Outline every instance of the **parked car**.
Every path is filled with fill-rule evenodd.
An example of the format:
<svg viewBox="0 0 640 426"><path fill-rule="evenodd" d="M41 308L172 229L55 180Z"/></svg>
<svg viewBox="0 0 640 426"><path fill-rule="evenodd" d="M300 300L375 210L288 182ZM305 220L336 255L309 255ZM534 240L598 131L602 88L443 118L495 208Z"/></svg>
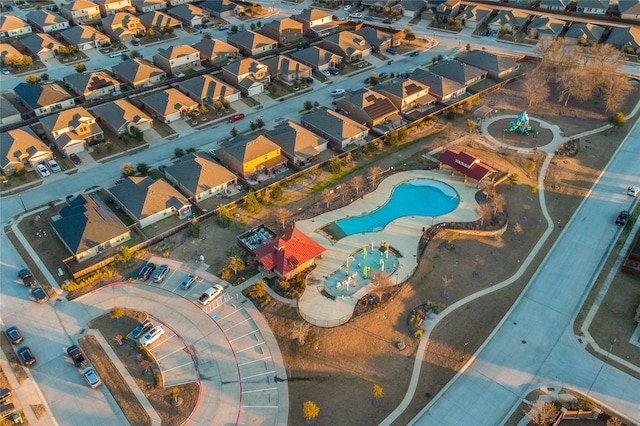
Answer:
<svg viewBox="0 0 640 426"><path fill-rule="evenodd" d="M629 211L624 210L619 213L619 214L615 221L616 225L620 226L624 226L627 222L630 216L630 215Z"/></svg>
<svg viewBox="0 0 640 426"><path fill-rule="evenodd" d="M77 154L73 153L72 152L69 156L70 160L76 165L81 164L82 162L80 158Z"/></svg>
<svg viewBox="0 0 640 426"><path fill-rule="evenodd" d="M88 362L86 358L79 347L75 345L67 347L67 353L71 358L73 360L74 364L77 368L83 368L87 366Z"/></svg>
<svg viewBox="0 0 640 426"><path fill-rule="evenodd" d="M193 274L189 274L188 276L184 278L184 279L180 285L180 288L185 289L189 289L192 285L197 279L197 275Z"/></svg>
<svg viewBox="0 0 640 426"><path fill-rule="evenodd" d="M161 325L157 325L148 332L141 338L139 342L142 346L146 346L150 345L159 339L165 332Z"/></svg>
<svg viewBox="0 0 640 426"><path fill-rule="evenodd" d="M457 60L457 58L452 56L447 56L449 57L445 57L444 60L446 62L456 62Z"/></svg>
<svg viewBox="0 0 640 426"><path fill-rule="evenodd" d="M164 279L167 273L170 269L170 267L166 264L162 264L156 271L153 278L153 281L157 283L161 283Z"/></svg>
<svg viewBox="0 0 640 426"><path fill-rule="evenodd" d="M387 18L383 20L383 23L386 24L392 24L393 22L392 18Z"/></svg>
<svg viewBox="0 0 640 426"><path fill-rule="evenodd" d="M627 194L632 197L634 197L639 196L640 192L640 188L632 186L631 186L627 188Z"/></svg>
<svg viewBox="0 0 640 426"><path fill-rule="evenodd" d="M400 76L402 78L409 78L411 74L410 73L404 72L405 73L401 73Z"/></svg>
<svg viewBox="0 0 640 426"><path fill-rule="evenodd" d="M153 328L153 326L152 322L147 319L138 324L138 325L131 333L131 337L135 340L136 340L148 332Z"/></svg>
<svg viewBox="0 0 640 426"><path fill-rule="evenodd" d="M86 381L89 386L94 389L101 385L101 381L98 376L93 367L88 367L83 370L82 374Z"/></svg>
<svg viewBox="0 0 640 426"><path fill-rule="evenodd" d="M17 353L19 358L21 361L25 366L30 366L36 363L36 359L31 350L29 347L25 346L20 348Z"/></svg>
<svg viewBox="0 0 640 426"><path fill-rule="evenodd" d="M387 47L386 52L392 55L396 55L397 54L397 50L394 48L388 48Z"/></svg>
<svg viewBox="0 0 640 426"><path fill-rule="evenodd" d="M237 113L239 114L235 114L230 117L229 117L228 121L231 123L241 120L245 118L245 115L241 113Z"/></svg>
<svg viewBox="0 0 640 426"><path fill-rule="evenodd" d="M214 286L207 289L198 299L199 303L205 306L214 300L222 294L224 290L222 286L216 283Z"/></svg>
<svg viewBox="0 0 640 426"><path fill-rule="evenodd" d="M365 18L364 16L364 21L373 21L374 19L370 16L366 16Z"/></svg>
<svg viewBox="0 0 640 426"><path fill-rule="evenodd" d="M6 328L5 333L10 342L14 345L16 345L22 342L23 341L23 337L20 332L15 326L11 326L11 327Z"/></svg>
<svg viewBox="0 0 640 426"><path fill-rule="evenodd" d="M378 75L378 76L380 80L385 79L389 76L388 75L386 72L383 72Z"/></svg>
<svg viewBox="0 0 640 426"><path fill-rule="evenodd" d="M410 57L415 57L419 55L419 51L414 51L410 53Z"/></svg>
<svg viewBox="0 0 640 426"><path fill-rule="evenodd" d="M306 83L308 84L312 84L316 81L311 77L307 77L306 79Z"/></svg>
<svg viewBox="0 0 640 426"><path fill-rule="evenodd" d="M319 72L326 77L330 77L331 75L331 73L327 70L323 70Z"/></svg>
<svg viewBox="0 0 640 426"><path fill-rule="evenodd" d="M36 167L36 168L38 172L42 177L46 177L50 176L50 172L49 171L44 164L38 164Z"/></svg>
<svg viewBox="0 0 640 426"><path fill-rule="evenodd" d="M139 46L140 44L141 43L137 40L133 39L131 42L132 45L135 46Z"/></svg>
<svg viewBox="0 0 640 426"><path fill-rule="evenodd" d="M335 76L339 75L339 70L336 68L331 68L328 70L330 74Z"/></svg>
<svg viewBox="0 0 640 426"><path fill-rule="evenodd" d="M23 269L19 271L18 276L22 279L23 283L26 287L34 287L37 283L36 279L33 276L30 270L28 269Z"/></svg>
<svg viewBox="0 0 640 426"><path fill-rule="evenodd" d="M224 25L222 25L217 28L217 29L221 31L224 31L229 29L229 27Z"/></svg>
<svg viewBox="0 0 640 426"><path fill-rule="evenodd" d="M336 89L331 92L331 95L335 97L338 96L345 94L345 90L343 89Z"/></svg>
<svg viewBox="0 0 640 426"><path fill-rule="evenodd" d="M155 270L156 269L156 265L152 263L147 263L140 271L138 278L142 281L148 281Z"/></svg>
<svg viewBox="0 0 640 426"><path fill-rule="evenodd" d="M7 75L11 74L10 73L9 69L5 67L2 67L1 70L2 74Z"/></svg>
<svg viewBox="0 0 640 426"><path fill-rule="evenodd" d="M53 173L56 173L61 171L61 169L57 162L53 159L49 159L51 160L47 160L47 164Z"/></svg>
<svg viewBox="0 0 640 426"><path fill-rule="evenodd" d="M46 302L50 299L49 298L44 290L40 287L36 287L31 290L31 293L37 303L41 304Z"/></svg>

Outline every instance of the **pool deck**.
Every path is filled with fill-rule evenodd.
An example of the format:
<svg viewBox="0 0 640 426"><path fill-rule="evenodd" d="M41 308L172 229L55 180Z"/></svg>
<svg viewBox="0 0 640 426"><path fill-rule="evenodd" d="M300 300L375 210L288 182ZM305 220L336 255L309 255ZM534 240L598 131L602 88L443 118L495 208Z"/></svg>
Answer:
<svg viewBox="0 0 640 426"><path fill-rule="evenodd" d="M380 207L388 200L392 190L397 185L406 181L421 178L438 180L448 184L456 190L460 197L460 204L453 212L435 218L433 224L444 222L471 222L479 217L474 211L477 206L475 199L475 180L464 184L460 176L452 177L449 171L439 170L428 171L418 170L394 174L384 178L376 190L344 207L307 220L297 222L296 227L327 249L322 258L316 260L317 267L307 278L306 290L298 302L298 307L301 314L308 322L320 326L329 327L343 324L351 318L355 306L359 299L369 292L369 286L365 286L350 296L337 297L334 301L320 294L326 279L343 266L348 257L364 247L379 247L381 242L385 241L402 255L398 260L397 276L393 280L393 284L403 282L414 270L417 265L417 250L423 227L432 226L431 216L413 216L396 219L381 231L356 234L332 242L320 229L327 224L346 217L363 215Z"/></svg>

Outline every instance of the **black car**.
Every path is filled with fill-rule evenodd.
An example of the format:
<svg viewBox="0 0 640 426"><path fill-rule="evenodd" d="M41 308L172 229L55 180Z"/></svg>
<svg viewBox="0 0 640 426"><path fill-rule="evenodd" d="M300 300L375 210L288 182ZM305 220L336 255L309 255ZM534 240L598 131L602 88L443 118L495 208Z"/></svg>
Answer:
<svg viewBox="0 0 640 426"><path fill-rule="evenodd" d="M30 348L25 346L25 347L20 348L17 353L22 363L26 366L30 366L36 363L36 359L32 352Z"/></svg>
<svg viewBox="0 0 640 426"><path fill-rule="evenodd" d="M388 76L389 75L385 72L381 72L383 73L380 73L378 77L382 80L383 79L387 78Z"/></svg>
<svg viewBox="0 0 640 426"><path fill-rule="evenodd" d="M153 324L150 320L145 320L139 324L131 333L131 337L135 340L136 340L141 336L145 334L153 328Z"/></svg>
<svg viewBox="0 0 640 426"><path fill-rule="evenodd" d="M617 226L625 226L630 216L630 213L627 211L625 210L620 212L615 222Z"/></svg>
<svg viewBox="0 0 640 426"><path fill-rule="evenodd" d="M139 41L134 39L134 40L131 41L131 44L134 46L139 46L140 44L140 42Z"/></svg>
<svg viewBox="0 0 640 426"><path fill-rule="evenodd" d="M415 57L419 55L419 52L418 51L414 51L410 53L410 57Z"/></svg>
<svg viewBox="0 0 640 426"><path fill-rule="evenodd" d="M31 290L31 293L37 303L41 304L47 302L49 298L48 297L44 290L40 287L36 287Z"/></svg>
<svg viewBox="0 0 640 426"><path fill-rule="evenodd" d="M22 280L24 285L28 287L34 287L37 283L36 279L33 276L30 270L28 269L21 269L18 274L19 276Z"/></svg>
<svg viewBox="0 0 640 426"><path fill-rule="evenodd" d="M13 345L17 345L23 341L23 337L19 331L16 326L11 326L5 330L5 332L8 338Z"/></svg>
<svg viewBox="0 0 640 426"><path fill-rule="evenodd" d="M148 281L155 270L156 269L156 265L152 263L147 263L141 270L138 278L143 281Z"/></svg>

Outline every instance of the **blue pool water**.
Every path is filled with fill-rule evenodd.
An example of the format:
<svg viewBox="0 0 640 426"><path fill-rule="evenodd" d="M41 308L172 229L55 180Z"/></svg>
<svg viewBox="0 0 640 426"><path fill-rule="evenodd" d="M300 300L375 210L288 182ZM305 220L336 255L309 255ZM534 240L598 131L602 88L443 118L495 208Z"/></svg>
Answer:
<svg viewBox="0 0 640 426"><path fill-rule="evenodd" d="M400 217L413 216L439 216L453 211L458 205L460 200L456 191L450 186L442 182L428 179L418 179L406 182L395 187L388 201L380 208L365 215L343 219L335 222L346 235L368 232L379 231L385 228L388 223Z"/></svg>

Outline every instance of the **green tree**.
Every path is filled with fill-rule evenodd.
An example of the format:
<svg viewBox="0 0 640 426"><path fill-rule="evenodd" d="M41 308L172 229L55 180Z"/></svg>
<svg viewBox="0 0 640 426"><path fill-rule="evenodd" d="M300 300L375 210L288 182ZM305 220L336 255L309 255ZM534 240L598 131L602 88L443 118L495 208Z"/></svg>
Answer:
<svg viewBox="0 0 640 426"><path fill-rule="evenodd" d="M208 40L212 39L212 36L210 32L204 32L203 37L205 39L210 39Z"/></svg>
<svg viewBox="0 0 640 426"><path fill-rule="evenodd" d="M130 53L131 58L137 58L141 56L140 52L137 50L132 50Z"/></svg>
<svg viewBox="0 0 640 426"><path fill-rule="evenodd" d="M404 127L397 130L398 140L398 141L400 144L406 142L408 139L408 130Z"/></svg>
<svg viewBox="0 0 640 426"><path fill-rule="evenodd" d="M266 296L267 295L266 286L264 282L265 281L259 281L247 288L247 296L254 299L260 299Z"/></svg>
<svg viewBox="0 0 640 426"><path fill-rule="evenodd" d="M256 123L254 121L250 121L250 129L253 131L255 131L257 127Z"/></svg>
<svg viewBox="0 0 640 426"><path fill-rule="evenodd" d="M260 206L259 202L256 197L253 190L250 190L246 198L245 202L248 210L252 213L258 213L260 210Z"/></svg>
<svg viewBox="0 0 640 426"><path fill-rule="evenodd" d="M177 158L179 158L185 155L185 153L183 149L179 147L176 147L174 150L174 156Z"/></svg>
<svg viewBox="0 0 640 426"><path fill-rule="evenodd" d="M230 132L231 136L235 138L238 134L238 131L235 126L233 126Z"/></svg>
<svg viewBox="0 0 640 426"><path fill-rule="evenodd" d="M236 255L231 255L228 260L227 267L235 273L233 274L237 274L239 270L240 270L244 269L245 265L244 261L241 257Z"/></svg>
<svg viewBox="0 0 640 426"><path fill-rule="evenodd" d="M124 314L124 310L122 307L118 306L117 306L113 308L112 308L110 313L110 317L117 322Z"/></svg>
<svg viewBox="0 0 640 426"><path fill-rule="evenodd" d="M369 84L372 86L374 86L378 84L379 82L379 78L377 74L376 73L372 73L369 77Z"/></svg>
<svg viewBox="0 0 640 426"><path fill-rule="evenodd" d="M86 71L86 65L83 63L79 63L75 65L75 70L80 73Z"/></svg>
<svg viewBox="0 0 640 426"><path fill-rule="evenodd" d="M305 402L304 402L302 411L304 419L307 421L313 421L319 414L320 410L318 406L314 403L311 401L307 401Z"/></svg>
<svg viewBox="0 0 640 426"><path fill-rule="evenodd" d="M127 265L133 258L133 254L128 246L124 245L119 247L118 247L116 255L114 257L114 263L117 264Z"/></svg>
<svg viewBox="0 0 640 426"><path fill-rule="evenodd" d="M471 50L471 46L468 42L465 47L467 51L470 51Z"/></svg>
<svg viewBox="0 0 640 426"><path fill-rule="evenodd" d="M304 109L307 111L309 111L313 109L313 102L309 100L308 100L304 102Z"/></svg>
<svg viewBox="0 0 640 426"><path fill-rule="evenodd" d="M256 120L256 126L257 124L258 128L261 128L265 126L265 124L264 120L260 117Z"/></svg>
<svg viewBox="0 0 640 426"><path fill-rule="evenodd" d="M30 75L26 77L25 81L30 84L35 84L39 82L40 80L40 78L38 76L34 75Z"/></svg>
<svg viewBox="0 0 640 426"><path fill-rule="evenodd" d="M147 36L150 37L154 37L155 35L155 31L153 29L149 28L148 28L146 32Z"/></svg>
<svg viewBox="0 0 640 426"><path fill-rule="evenodd" d="M398 135L397 131L393 130L388 131L384 140L385 145L392 146L396 146L398 143Z"/></svg>
<svg viewBox="0 0 640 426"><path fill-rule="evenodd" d="M475 121L472 119L467 119L467 126L469 130L470 135L476 127L477 126Z"/></svg>
<svg viewBox="0 0 640 426"><path fill-rule="evenodd" d="M219 225L223 228L227 228L230 225L232 218L231 212L228 206L224 205L222 205L218 207L217 212L217 221Z"/></svg>
<svg viewBox="0 0 640 426"><path fill-rule="evenodd" d="M42 81L48 81L50 77L49 76L47 73L42 73L40 77Z"/></svg>
<svg viewBox="0 0 640 426"><path fill-rule="evenodd" d="M195 219L192 219L189 227L187 232L187 236L191 238L196 239L200 237L201 230L201 226L199 222L194 218Z"/></svg>
<svg viewBox="0 0 640 426"><path fill-rule="evenodd" d="M134 169L132 164L130 163L124 163L121 167L122 174L126 177L127 176L133 176L135 173L135 169Z"/></svg>
<svg viewBox="0 0 640 426"><path fill-rule="evenodd" d="M145 163L141 162L136 165L136 170L140 175L145 176L147 175L149 170L149 166Z"/></svg>
<svg viewBox="0 0 640 426"><path fill-rule="evenodd" d="M132 126L130 129L131 136L138 141L142 141L144 136L142 131L137 127L136 126Z"/></svg>
<svg viewBox="0 0 640 426"><path fill-rule="evenodd" d="M24 165L22 164L18 164L14 169L14 174L18 176L21 176L25 173L26 169Z"/></svg>
<svg viewBox="0 0 640 426"><path fill-rule="evenodd" d="M623 127L626 123L626 118L622 112L617 112L612 116L610 117L609 122L613 125L617 127Z"/></svg>
<svg viewBox="0 0 640 426"><path fill-rule="evenodd" d="M519 175L514 173L513 173L509 175L508 175L507 179L511 185L515 185L517 184L519 179Z"/></svg>
<svg viewBox="0 0 640 426"><path fill-rule="evenodd" d="M271 191L271 198L276 201L278 201L282 199L283 195L283 191L281 186L279 185L275 186L274 186Z"/></svg>
<svg viewBox="0 0 640 426"><path fill-rule="evenodd" d="M252 31L256 29L256 24L252 22L250 25L250 28Z"/></svg>
<svg viewBox="0 0 640 426"><path fill-rule="evenodd" d="M327 163L326 167L329 172L333 173L337 173L341 171L342 167L342 163L339 157L333 155Z"/></svg>

